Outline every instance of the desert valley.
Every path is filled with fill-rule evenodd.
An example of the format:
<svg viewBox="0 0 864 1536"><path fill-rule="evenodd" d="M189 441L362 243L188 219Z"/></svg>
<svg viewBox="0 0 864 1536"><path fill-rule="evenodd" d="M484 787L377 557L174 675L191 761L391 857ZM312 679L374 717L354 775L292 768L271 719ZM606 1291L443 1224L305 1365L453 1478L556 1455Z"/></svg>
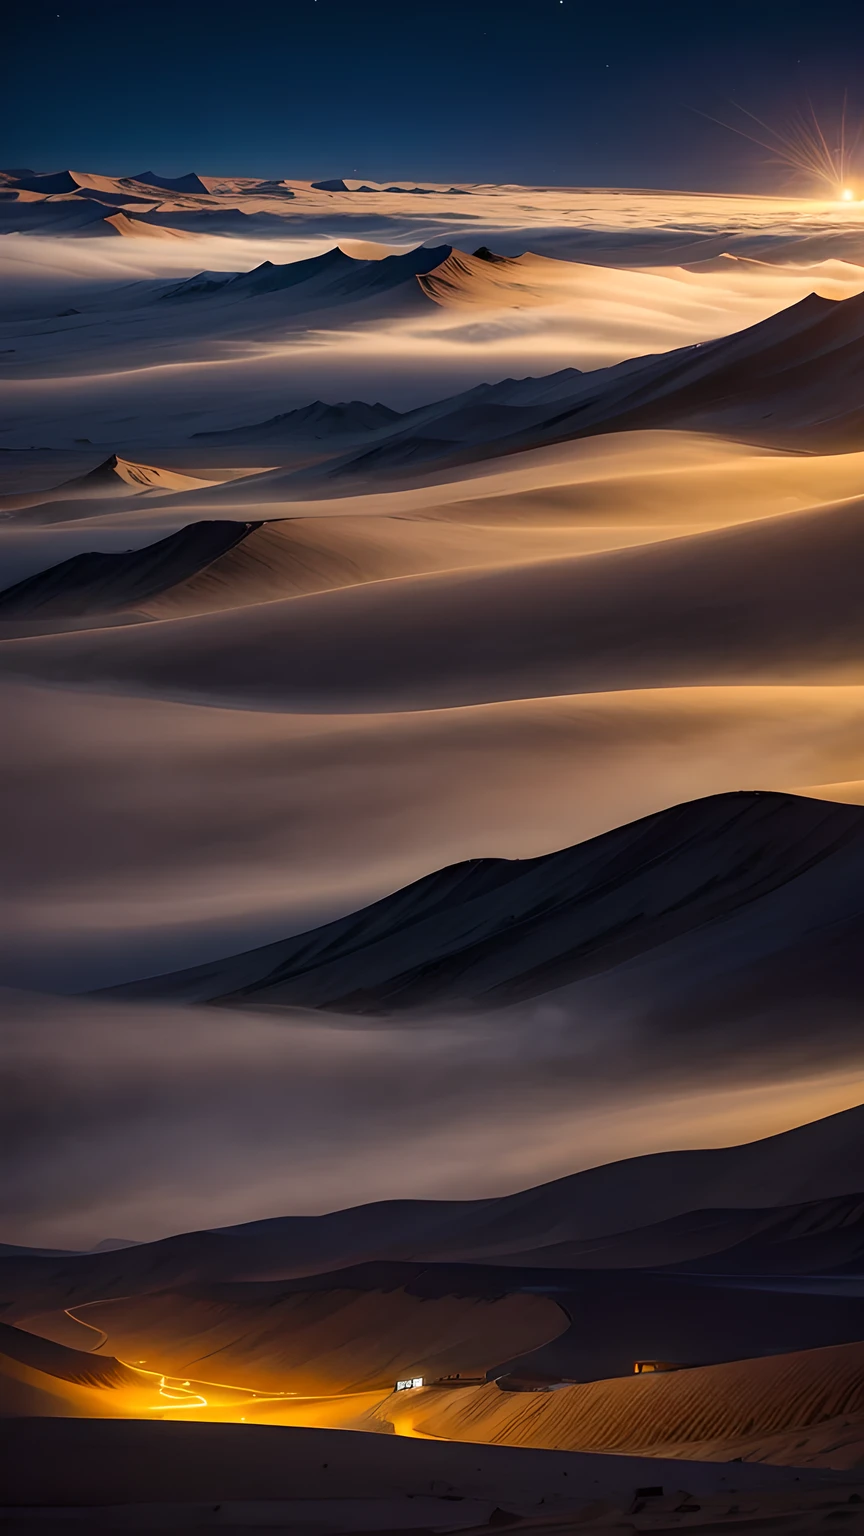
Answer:
<svg viewBox="0 0 864 1536"><path fill-rule="evenodd" d="M687 193L494 184L17 170L0 174L0 691L4 723L0 985L10 1161L0 1253L0 1506L9 1532L271 1530L302 1533L477 1531L864 1531L864 353L864 201L832 195Z"/></svg>

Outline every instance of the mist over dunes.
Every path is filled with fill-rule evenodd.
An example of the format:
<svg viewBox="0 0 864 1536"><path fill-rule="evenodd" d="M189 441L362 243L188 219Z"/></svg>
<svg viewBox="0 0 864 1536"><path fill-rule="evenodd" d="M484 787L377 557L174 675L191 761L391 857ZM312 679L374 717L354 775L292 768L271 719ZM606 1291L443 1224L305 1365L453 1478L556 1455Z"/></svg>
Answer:
<svg viewBox="0 0 864 1536"><path fill-rule="evenodd" d="M839 1512L855 1530L864 1491L861 955L864 918L864 654L859 575L864 534L864 229L860 202L362 178L210 175L206 163L140 155L134 175L23 167L0 174L0 707L3 713L0 1047L10 1179L0 1195L0 1410L13 1456L0 1504L80 1528L281 1528L306 1532L520 1529L819 1529Z"/></svg>

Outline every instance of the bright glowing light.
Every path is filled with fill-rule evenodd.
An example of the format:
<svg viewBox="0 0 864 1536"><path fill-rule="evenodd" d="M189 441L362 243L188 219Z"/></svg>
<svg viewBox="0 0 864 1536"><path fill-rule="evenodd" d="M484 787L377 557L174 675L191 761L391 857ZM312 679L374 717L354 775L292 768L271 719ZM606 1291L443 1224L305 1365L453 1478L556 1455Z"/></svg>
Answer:
<svg viewBox="0 0 864 1536"><path fill-rule="evenodd" d="M699 114L768 151L774 160L828 188L833 196L843 201L855 201L855 192L845 183L864 133L864 123L859 122L851 135L847 115L846 97L834 128L829 128L821 123L811 102L784 125L776 126L766 121L739 103L731 104L738 116L729 121L704 113Z"/></svg>

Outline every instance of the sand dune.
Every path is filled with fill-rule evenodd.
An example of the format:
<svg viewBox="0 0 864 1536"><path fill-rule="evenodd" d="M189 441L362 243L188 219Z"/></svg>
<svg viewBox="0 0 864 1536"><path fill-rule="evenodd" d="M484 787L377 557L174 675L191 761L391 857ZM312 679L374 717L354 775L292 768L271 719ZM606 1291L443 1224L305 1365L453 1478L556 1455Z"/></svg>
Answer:
<svg viewBox="0 0 864 1536"><path fill-rule="evenodd" d="M0 591L0 621L44 621L106 614L170 618L214 611L430 571L513 564L545 554L570 554L595 540L565 526L528 530L513 524L497 529L454 520L444 526L423 518L358 517L296 518L259 523L219 521L195 523L142 548L120 553L83 552ZM615 542L614 534L600 534L599 542ZM14 633L24 633L19 622Z"/></svg>
<svg viewBox="0 0 864 1536"><path fill-rule="evenodd" d="M791 944L798 950L831 917L839 932L849 923L848 943L857 931L856 881L864 854L864 821L859 808L773 795L743 793L693 802L565 851L520 864L484 859L445 869L361 912L311 933L217 963L120 989L119 995L238 1001L331 1008L338 1012L397 1012L434 1007L506 1007L620 967L661 947L684 943L697 930L704 949L706 931L715 924L718 944L731 921L727 966L766 961L780 969L789 962L778 957ZM834 961L840 969L841 939Z"/></svg>
<svg viewBox="0 0 864 1536"><path fill-rule="evenodd" d="M517 1414L524 1392L566 1379L587 1382L618 1378L626 1399L635 1360L660 1360L687 1367L855 1343L860 1329L860 1286L821 1274L786 1284L776 1275L691 1275L659 1270L556 1270L464 1260L459 1263L382 1261L344 1267L347 1252L389 1236L393 1248L413 1230L414 1247L460 1241L469 1254L530 1226L592 1221L591 1200L621 1221L627 1198L687 1202L695 1189L736 1188L743 1207L753 1196L748 1174L764 1187L804 1176L811 1182L843 1181L843 1152L855 1147L860 1110L745 1147L641 1159L596 1170L504 1199L456 1204L414 1202L386 1203L320 1218L288 1218L146 1244L119 1253L0 1260L0 1284L7 1316L47 1339L107 1350L180 1379L227 1383L230 1389L311 1395L389 1389L394 1375L461 1376L463 1393L473 1377L494 1371L508 1391L505 1400ZM688 1375L704 1411L697 1431L662 1430L657 1448L634 1437L619 1444L655 1454L673 1454L665 1439L718 1440L743 1431L705 1422L723 1404L711 1385ZM331 1250L330 1273L265 1281L262 1276L302 1270L303 1256L321 1261L322 1244ZM572 1448L615 1449L615 1443L589 1439L568 1441ZM781 1417L761 1430L777 1434L797 1421ZM480 1406L499 1405L499 1397L485 1393Z"/></svg>
<svg viewBox="0 0 864 1536"><path fill-rule="evenodd" d="M860 1465L864 1450L864 1344L852 1344L753 1361L638 1376L625 1380L566 1387L549 1394L502 1393L494 1384L455 1392L421 1390L404 1403L392 1398L378 1412L392 1422L404 1417L416 1431L442 1439L562 1449L724 1460L773 1460L771 1438L784 1433L799 1440L777 1458L795 1466L794 1451L806 1448L806 1432L824 1424L832 1434L848 1431L837 1459L827 1447L816 1463L839 1468Z"/></svg>
<svg viewBox="0 0 864 1536"><path fill-rule="evenodd" d="M137 463L113 454L94 469L74 479L41 491L0 497L0 514L71 501L157 493L193 491L210 485L211 481L155 466Z"/></svg>
<svg viewBox="0 0 864 1536"><path fill-rule="evenodd" d="M344 476L421 473L441 464L459 465L504 451L512 452L601 432L654 428L711 429L770 444L799 442L804 431L810 442L836 450L860 446L860 413L864 405L849 394L849 371L860 348L864 310L859 296L837 302L812 295L792 308L722 340L642 358L584 374L570 368L544 379L508 380L426 406L380 425L372 446L334 464L332 473ZM221 294L258 280L254 273L217 285ZM263 434L275 428L272 421L254 429ZM475 265L487 271L491 264L477 257ZM395 256L378 265L406 261ZM201 291L200 277L188 291ZM440 268L423 280L432 283ZM455 252L447 260L463 259Z"/></svg>
<svg viewBox="0 0 864 1536"><path fill-rule="evenodd" d="M103 1298L142 1295L228 1282L320 1275L331 1290L347 1283L366 1292L408 1287L422 1295L504 1295L530 1287L579 1296L578 1315L595 1315L595 1326L587 1334L578 1323L571 1344L587 1370L592 1348L607 1371L629 1371L635 1358L684 1358L676 1352L695 1343L674 1332L695 1328L698 1356L759 1352L759 1329L777 1332L779 1347L805 1347L807 1330L835 1329L853 1339L861 1305L853 1281L860 1267L856 1231L831 1255L823 1233L843 1242L842 1215L857 1210L863 1181L860 1107L747 1145L628 1158L507 1196L469 1201L387 1200L317 1216L287 1216L147 1243L112 1254L0 1257L0 1288L10 1316L21 1321ZM727 1252L735 1237L753 1230L769 1235L764 1245L738 1261L738 1274L756 1276L752 1291L736 1287L734 1266L714 1280L715 1256ZM833 1287L764 1285L766 1256L782 1272L822 1275L827 1262L852 1278ZM685 1241L691 1253L698 1242L708 1279L679 1273L647 1277L632 1269L679 1264ZM796 1242L794 1224L819 1226L811 1212L788 1219L792 1202L817 1202L822 1208L823 1241ZM566 1276L556 1264L564 1242L579 1250ZM536 1261L553 1246L560 1250L544 1273ZM757 1308L759 1328L748 1324L748 1306ZM834 1226L824 1213L834 1201ZM607 1266L597 1275L594 1254ZM563 1340L551 1349L559 1362Z"/></svg>
<svg viewBox="0 0 864 1536"><path fill-rule="evenodd" d="M497 535L459 526L443 530L426 522L381 518L358 519L350 516L343 518L296 518L283 522L268 522L256 527L227 553L196 574L149 599L140 610L155 618L166 619L395 578L427 571L520 562L529 541L504 531ZM566 530L535 533L530 540L531 549L570 550L575 540ZM0 615L4 599L0 593Z"/></svg>
<svg viewBox="0 0 864 1536"><path fill-rule="evenodd" d="M359 437L393 423L399 419L399 413L380 403L369 405L361 401L342 402L332 405L317 401L308 406L277 415L268 421L218 432L200 433L194 436L227 446L263 443L290 443L298 438L327 443L344 438Z"/></svg>
<svg viewBox="0 0 864 1536"><path fill-rule="evenodd" d="M864 1210L861 1196L855 1195L764 1209L695 1210L648 1226L606 1236L552 1244L534 1249L520 1247L510 1256L498 1254L495 1262L579 1269L633 1268L657 1265L710 1275L757 1273L775 1276L805 1274L857 1273L861 1257Z"/></svg>
<svg viewBox="0 0 864 1536"><path fill-rule="evenodd" d="M691 434L652 432L588 440L489 462L467 477L418 489L290 503L291 521L271 525L300 544L298 572L306 572L306 545L322 547L317 588L460 567L533 563L541 558L654 542L688 531L771 516L857 493L864 479L861 454L803 457L746 448ZM286 509L280 472L235 476L228 482L193 492L153 493L137 505L126 496L99 495L36 510L6 530L0 547L0 580L6 585L50 567L54 536L46 531L55 516L68 530L57 552L89 552L94 547L122 548L131 522L139 545L147 540L134 513L146 509L145 528L174 533L181 518L224 517L240 522L277 516ZM280 539L269 550L278 567L269 580L265 560L257 561L251 600L317 589L306 577L285 582ZM186 457L180 464L190 464L201 480L200 461ZM232 473L222 468L208 471L223 480ZM86 530L85 524L98 518L100 532ZM273 452L293 454L283 441ZM194 603L176 613L201 611ZM301 437L300 457L310 453Z"/></svg>
<svg viewBox="0 0 864 1536"><path fill-rule="evenodd" d="M259 1406L256 1394L246 1388L189 1379L184 1371L176 1379L162 1369L128 1365L107 1354L93 1354L5 1324L0 1324L0 1418L8 1429L10 1420L25 1418L160 1418L167 1415L238 1419ZM87 1348L98 1342L98 1335L90 1330Z"/></svg>
<svg viewBox="0 0 864 1536"><path fill-rule="evenodd" d="M8 642L0 660L7 674L101 685L109 681L158 693L304 709L427 709L536 696L640 688L807 682L859 682L864 661L856 568L864 523L864 502L856 500L814 512L787 516L648 546L527 564L523 568L426 576L365 586L220 616L196 618L128 633Z"/></svg>
<svg viewBox="0 0 864 1536"><path fill-rule="evenodd" d="M479 461L455 469L439 468L410 488L357 489L325 471L316 478L279 468L250 473L207 491L191 492L164 506L166 517L176 518L178 506L191 516L280 516L288 502L292 516L422 516L481 525L524 523L534 533L563 523L596 534L614 529L639 530L638 540L739 523L791 511L801 511L862 494L864 454L802 455L735 443L707 434L652 430L603 435ZM540 393L556 389L555 379L503 381L501 393L530 388ZM282 442L277 453L292 462L291 444ZM150 518L158 514L158 505L148 508Z"/></svg>
<svg viewBox="0 0 864 1536"><path fill-rule="evenodd" d="M404 289L409 300L419 304L420 291L415 280L419 274L437 267L450 253L450 246L431 248L419 247L415 250L370 261L350 256L337 246L322 255L281 265L268 261L249 272L226 276L221 281L209 274L199 274L160 295L161 302L175 304L182 302L225 304L277 294L291 300L292 307L309 312Z"/></svg>
<svg viewBox="0 0 864 1536"><path fill-rule="evenodd" d="M563 1271L470 1264L371 1263L300 1278L237 1283L212 1278L230 1265L248 1273L277 1267L275 1246L237 1232L231 1244L202 1241L206 1233L168 1240L122 1265L40 1262L1 1275L8 1314L28 1331L69 1347L114 1350L152 1371L225 1384L232 1391L289 1392L311 1397L391 1390L394 1378L421 1373L429 1384L443 1376L458 1379L460 1391L483 1375L494 1376L506 1392L529 1392L568 1382L632 1380L635 1362L658 1360L686 1368L856 1343L860 1334L860 1284L858 1290L785 1288L768 1276L753 1276L747 1283L648 1271ZM186 1265L183 1288L163 1289L172 1261Z"/></svg>
<svg viewBox="0 0 864 1536"><path fill-rule="evenodd" d="M4 1362L13 1362L65 1382L87 1386L115 1388L114 1387L140 1384L140 1378L129 1368L110 1355L97 1355L58 1344L48 1339L2 1323L0 1327L0 1349Z"/></svg>
<svg viewBox="0 0 864 1536"><path fill-rule="evenodd" d="M502 304L516 307L550 302L551 296L543 278L560 265L545 258L530 255L513 258L502 257L482 247L470 255L454 249L432 272L417 277L421 287L428 296L444 306L461 305L497 308ZM559 275L566 281L566 270Z"/></svg>
<svg viewBox="0 0 864 1536"><path fill-rule="evenodd" d="M151 171L140 172L126 179L158 188L187 193L206 194L210 191L208 187L193 171L183 176L171 178L157 175Z"/></svg>
<svg viewBox="0 0 864 1536"><path fill-rule="evenodd" d="M361 907L449 862L484 857L533 858L701 793L729 791L743 784L777 788L851 780L860 762L862 689L852 686L659 689L400 714L292 714L164 702L115 690L63 692L7 683L3 688L5 718L12 722L2 776L25 812L2 844L4 974L18 985L44 988L45 962L69 989L106 985L236 952ZM753 1029L744 1053L765 1034L764 1003L752 999L743 1010ZM826 1011L820 1004L821 1046L833 1064L839 1040L825 1034ZM799 1039L789 1016L775 1049ZM165 948L166 925L177 923L183 942ZM44 833L36 858L29 829L35 820ZM46 697L51 702L51 729L44 719ZM62 801L49 789L60 780Z"/></svg>
<svg viewBox="0 0 864 1536"><path fill-rule="evenodd" d="M114 184L53 195L11 190L0 204L0 227L9 222L38 249L47 217L58 222L53 235L124 235L112 257L72 252L68 266L94 266L93 281L81 285L70 274L66 305L34 308L38 286L17 323L4 325L3 373L15 377L78 375L89 395L99 374L124 374L124 392L148 383L133 376L139 367L206 360L214 371L194 384L221 397L221 410L192 424L198 431L237 426L236 398L223 392L226 342L242 343L243 374L266 388L264 416L313 398L301 381L324 374L314 392L346 388L346 364L358 393L373 386L390 405L401 409L515 370L539 373L574 362L590 370L707 341L766 318L815 290L829 299L845 299L864 285L861 265L834 260L780 266L728 259L724 267L602 266L576 248L562 262L536 253L492 262L460 251L452 228L403 224L394 246L381 246L398 228L391 197L385 219L336 224L345 239L338 247L321 205L329 195L312 193L313 208L299 209L304 193L279 185L230 193L163 193L142 183L115 179ZM281 374L282 405L267 358L285 354L291 352L289 396ZM114 262L144 279L123 288L106 282L104 269ZM68 302L84 319L59 327L44 322L69 313ZM163 427L176 440L178 415L168 411ZM441 272L437 304L423 285ZM110 419L115 397L109 392L98 410ZM479 232L473 225L462 232L475 244ZM511 427L534 428L531 418Z"/></svg>
<svg viewBox="0 0 864 1536"><path fill-rule="evenodd" d="M715 260L725 254L789 263L860 254L860 227L856 209L798 197L764 198L632 191L624 204L619 191L599 189L422 185L384 186L334 178L328 190L304 180L194 175L170 178L148 172L121 178L67 170L48 174L14 171L5 173L10 189L32 188L45 207L44 229L53 231L57 196L78 198L100 192L147 193L159 200L180 200L195 213L209 203L221 214L245 209L252 218L264 211L285 230L293 218L333 224L334 218L363 235L380 238L382 228L404 240L421 225L425 237L450 233L463 243L482 240L511 256L530 246L552 255L579 256L615 266Z"/></svg>
<svg viewBox="0 0 864 1536"><path fill-rule="evenodd" d="M352 1290L350 1276L343 1281L315 1291L269 1285L224 1286L158 1293L88 1305L81 1315L89 1326L106 1330L112 1347L128 1358L143 1356L174 1375L211 1376L236 1386L309 1395L391 1389L396 1378L419 1375L432 1379L459 1371L466 1377L482 1376L504 1356L536 1348L568 1327L565 1315L550 1298L520 1294L420 1296L393 1284L385 1290Z"/></svg>
<svg viewBox="0 0 864 1536"><path fill-rule="evenodd" d="M803 1290L789 1292L760 1275L747 1285L645 1272L579 1273L478 1265L383 1263L361 1265L301 1279L243 1283L206 1280L206 1248L200 1244L202 1278L179 1289L156 1289L142 1265L78 1275L79 1266L42 1266L42 1293L17 1299L10 1310L34 1332L109 1351L180 1377L213 1378L236 1387L309 1396L391 1389L395 1378L422 1376L427 1383L457 1377L464 1384L493 1373L507 1390L526 1390L563 1380L631 1379L634 1359L665 1360L690 1366L856 1341L860 1327L860 1297ZM51 1286L59 1297L64 1281L71 1314L41 1310ZM266 1249L244 1238L246 1266L263 1265ZM194 1246L186 1239L187 1262Z"/></svg>
<svg viewBox="0 0 864 1536"><path fill-rule="evenodd" d="M409 448L414 465L444 460L454 463L501 452L503 442L511 452L600 432L650 428L712 430L767 444L802 443L834 450L860 448L863 402L851 381L864 343L864 294L836 301L812 294L798 304L735 335L575 376L569 371L550 378L547 398L538 397L535 381L509 382L505 396L497 386L483 387L408 416L380 445L338 467L339 473L353 475L404 467Z"/></svg>
<svg viewBox="0 0 864 1536"><path fill-rule="evenodd" d="M83 1349L73 1348L4 1323L0 1325L0 1416L6 1425L10 1419L24 1417L81 1417L85 1418L145 1416L159 1406L159 1378L126 1365L110 1355L93 1355L89 1341Z"/></svg>
<svg viewBox="0 0 864 1536"><path fill-rule="evenodd" d="M186 240L191 238L190 234L181 229L173 229L147 223L124 212L117 212L106 217L102 223L123 237L165 240Z"/></svg>
<svg viewBox="0 0 864 1536"><path fill-rule="evenodd" d="M257 525L222 522L194 524L142 550L119 553L90 553L78 555L0 592L0 622L11 619L92 616L129 609L147 611L147 603L203 574L226 553L248 538Z"/></svg>
<svg viewBox="0 0 864 1536"><path fill-rule="evenodd" d="M559 326L572 324L578 315L583 332L594 333L615 322L615 311L626 310L641 341L640 351L662 350L689 339L686 333L701 321L705 340L714 335L708 310L737 296L741 324L761 319L753 303L769 272L765 264L726 254L707 261L686 262L686 255L674 266L653 266L650 260L614 269L593 264L589 253L577 261L555 259L529 250L517 256L503 256L483 245L471 254L455 248L439 266L417 278L422 291L441 308L486 313L545 311ZM864 272L858 264L831 260L807 267L772 269L776 311L806 295L797 285L809 278L810 286L827 298L842 299L862 290ZM531 323L543 325L541 313L535 313Z"/></svg>
<svg viewBox="0 0 864 1536"><path fill-rule="evenodd" d="M610 1164L531 1190L487 1202L386 1204L367 1209L376 1226L375 1241L378 1254L405 1230L405 1223L415 1219L420 1228L406 1237L418 1258L434 1256L467 1262L497 1261L516 1247L525 1254L564 1237L589 1239L639 1228L648 1219L658 1222L714 1204L749 1210L768 1204L783 1205L791 1195L805 1198L856 1190L862 1183L859 1140L862 1112L859 1108L743 1147L652 1155ZM316 1251L316 1264L326 1255L330 1266L335 1255L356 1260L358 1251L345 1246L345 1239L357 1225L357 1211L304 1221L279 1219L232 1230L286 1244L286 1260L292 1243L313 1237L333 1247ZM668 1244L674 1234L667 1234L666 1259L672 1258ZM367 1248L363 1258L377 1256Z"/></svg>

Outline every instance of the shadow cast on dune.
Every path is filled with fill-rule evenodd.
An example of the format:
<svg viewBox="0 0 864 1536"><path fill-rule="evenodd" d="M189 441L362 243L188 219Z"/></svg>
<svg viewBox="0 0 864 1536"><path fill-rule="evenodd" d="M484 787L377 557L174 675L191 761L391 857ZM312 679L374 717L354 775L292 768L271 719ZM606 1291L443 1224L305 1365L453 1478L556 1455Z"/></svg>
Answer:
<svg viewBox="0 0 864 1536"><path fill-rule="evenodd" d="M726 1015L727 1041L735 1034L734 1016L749 993L748 1030L761 992L780 1011L806 1005L807 995L835 1004L840 1028L845 1003L852 1026L859 986L859 873L864 855L864 814L859 807L743 791L681 806L562 852L527 861L479 860L445 869L366 909L316 931L215 963L113 989L111 996L331 1009L339 1013L401 1014L428 1011L507 1008L541 998L578 1018L581 1006L646 998L648 1015L667 1013L665 1029L673 1040L697 992L712 995L701 1006L703 1030Z"/></svg>

